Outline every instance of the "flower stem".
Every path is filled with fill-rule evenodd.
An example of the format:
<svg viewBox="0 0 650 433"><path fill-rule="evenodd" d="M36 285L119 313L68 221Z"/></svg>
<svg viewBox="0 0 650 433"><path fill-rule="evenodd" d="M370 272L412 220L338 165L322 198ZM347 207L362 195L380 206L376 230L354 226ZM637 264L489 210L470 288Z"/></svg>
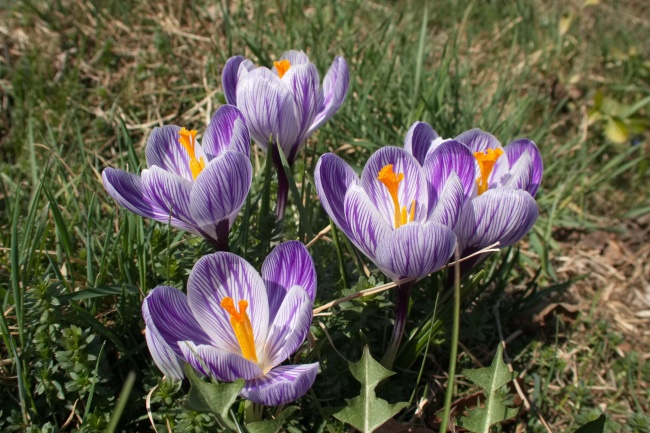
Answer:
<svg viewBox="0 0 650 433"><path fill-rule="evenodd" d="M454 267L454 300L453 321L450 360L447 389L445 394L444 411L439 432L446 433L449 420L451 405L454 389L454 384L459 336L460 306L460 284L461 272L459 260L460 260L460 251L456 248L455 256L456 264Z"/></svg>
<svg viewBox="0 0 650 433"><path fill-rule="evenodd" d="M394 363L405 328L408 311L412 282L408 282L397 286L397 300L395 312L395 322L392 335L387 349L380 363L386 368L390 370Z"/></svg>
<svg viewBox="0 0 650 433"><path fill-rule="evenodd" d="M229 242L228 238L229 232L229 222L228 218L227 218L217 223L215 230L217 235L217 239L215 240L210 239L210 242L217 252L218 251L229 252Z"/></svg>
<svg viewBox="0 0 650 433"><path fill-rule="evenodd" d="M272 160L277 172L278 183L276 213L277 219L281 221L284 217L288 198L289 186L289 181L286 174L278 151L277 144L268 147L270 152L271 152ZM291 169L291 162L289 166Z"/></svg>

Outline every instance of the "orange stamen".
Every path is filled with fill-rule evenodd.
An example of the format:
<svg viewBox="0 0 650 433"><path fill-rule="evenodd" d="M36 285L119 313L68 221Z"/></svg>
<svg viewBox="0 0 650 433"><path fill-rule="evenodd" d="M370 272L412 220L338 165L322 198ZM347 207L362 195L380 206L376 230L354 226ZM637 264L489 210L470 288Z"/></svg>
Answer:
<svg viewBox="0 0 650 433"><path fill-rule="evenodd" d="M282 78L284 74L288 71L291 66L290 60L284 59L283 60L277 61L274 62L274 65L277 71L279 78Z"/></svg>
<svg viewBox="0 0 650 433"><path fill-rule="evenodd" d="M184 148L188 154L190 158L190 168L193 178L196 179L198 175L205 167L205 162L203 156L197 160L195 154L196 138L197 130L188 130L183 127L179 132L179 142Z"/></svg>
<svg viewBox="0 0 650 433"><path fill-rule="evenodd" d="M402 225L404 225L414 220L415 210L415 200L412 201L410 211L405 207L400 206L398 198L398 192L399 184L404 178L404 174L402 173L397 174L393 172L393 164L388 164L382 168L378 174L378 180L385 185L393 201L395 212L394 216L395 224L395 228L398 228Z"/></svg>
<svg viewBox="0 0 650 433"><path fill-rule="evenodd" d="M498 158L504 153L502 149L498 148L494 149L487 148L484 152L475 152L474 155L479 165L481 174L476 180L478 188L478 195L482 194L488 190L488 179Z"/></svg>
<svg viewBox="0 0 650 433"><path fill-rule="evenodd" d="M249 304L246 300L241 300L238 302L239 312L235 307L233 299L229 297L224 297L221 302L220 306L230 314L230 322L242 352L242 356L248 360L255 362L258 361L256 354L253 331L251 323L246 311Z"/></svg>

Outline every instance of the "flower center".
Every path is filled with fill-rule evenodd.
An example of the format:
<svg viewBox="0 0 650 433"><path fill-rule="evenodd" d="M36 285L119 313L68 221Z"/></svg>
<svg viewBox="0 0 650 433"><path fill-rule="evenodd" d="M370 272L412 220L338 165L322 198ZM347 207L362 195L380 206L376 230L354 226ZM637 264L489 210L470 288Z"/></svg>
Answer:
<svg viewBox="0 0 650 433"><path fill-rule="evenodd" d="M407 214L407 208L404 206L400 206L398 196L399 183L405 178L403 173L396 174L393 170L393 164L388 164L379 171L377 179L386 187L393 201L395 212L394 216L395 224L395 229L414 220L415 206L415 200L412 201L410 209Z"/></svg>
<svg viewBox="0 0 650 433"><path fill-rule="evenodd" d="M202 155L198 161L195 155L196 138L197 130L188 130L183 127L179 132L179 142L184 148L189 156L190 160L189 164L194 181L197 177L205 167L205 162Z"/></svg>
<svg viewBox="0 0 650 433"><path fill-rule="evenodd" d="M475 152L474 155L479 165L481 175L476 180L478 188L478 195L482 194L488 190L488 179L498 158L504 153L502 149L498 148L494 149L487 148L484 152Z"/></svg>
<svg viewBox="0 0 650 433"><path fill-rule="evenodd" d="M283 60L277 61L274 62L274 65L277 71L279 78L282 78L284 74L288 71L291 66L290 60L284 59Z"/></svg>
<svg viewBox="0 0 650 433"><path fill-rule="evenodd" d="M258 360L256 354L253 332L251 323L246 311L249 303L245 300L241 300L238 302L239 312L235 307L233 299L229 297L224 297L221 302L221 307L229 313L231 325L241 349L243 357L250 361L257 362Z"/></svg>

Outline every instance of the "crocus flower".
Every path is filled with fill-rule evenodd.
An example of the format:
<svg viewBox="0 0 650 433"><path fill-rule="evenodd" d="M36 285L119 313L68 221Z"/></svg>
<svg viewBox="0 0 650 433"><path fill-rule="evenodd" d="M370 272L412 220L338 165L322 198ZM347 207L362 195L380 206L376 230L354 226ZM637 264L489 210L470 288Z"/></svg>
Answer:
<svg viewBox="0 0 650 433"><path fill-rule="evenodd" d="M172 378L179 379L183 377L182 362L186 362L203 374L219 381L231 382L241 378L245 379L245 386L239 395L254 402L271 406L284 404L303 396L314 382L319 363L296 365L281 365L304 341L312 319L312 307L316 292L316 276L313 261L303 244L297 241L288 241L276 247L264 262L260 276L250 264L238 256L225 252L218 252L201 258L192 269L187 286L187 295L172 287L160 286L152 290L143 303L142 310L146 326L146 338L152 358L163 373Z"/></svg>
<svg viewBox="0 0 650 433"><path fill-rule="evenodd" d="M450 227L456 222L464 196L461 182L456 174L450 172L439 191L430 191L427 181L427 172L436 172L432 159L421 166L417 159L404 149L397 147L383 147L370 156L359 178L353 169L339 157L331 153L321 156L316 166L314 177L317 191L324 209L337 226L346 234L353 244L374 262L380 270L396 282L406 278L421 278L441 268L447 263L455 248L457 238ZM407 283L399 286L394 333L383 363L386 367L391 365L404 329L411 285Z"/></svg>
<svg viewBox="0 0 650 433"><path fill-rule="evenodd" d="M171 125L154 128L148 139L145 152L148 169L143 169L140 176L117 169L105 168L102 174L103 184L109 194L121 205L138 215L156 220L204 237L219 250L227 250L229 230L237 216L250 189L252 177L252 168L249 157L250 147L250 137L242 115L235 106L221 106L213 116L204 134L201 145L196 138L197 131Z"/></svg>
<svg viewBox="0 0 650 433"><path fill-rule="evenodd" d="M265 67L255 67L251 61L241 56L232 57L226 63L222 76L222 81L225 97L229 103L238 107L244 116L252 137L266 153L268 145L272 144L272 159L278 171L279 190L278 195L278 216L283 217L288 189L288 185L275 145L280 147L291 165L308 138L322 125L334 115L344 101L349 87L349 76L347 63L342 57L336 56L320 87L319 72L303 51L286 51L270 70Z"/></svg>
<svg viewBox="0 0 650 433"><path fill-rule="evenodd" d="M503 147L492 134L476 129L468 130L452 140L443 140L427 123L417 122L409 129L404 147L420 161L439 160L433 167L447 167L441 172L427 172L431 189L436 190L440 177L450 171L457 173L462 183L465 194L464 206L455 230L460 248L464 255L474 252L498 242L501 248L512 245L528 233L537 219L538 209L534 197L539 187L543 172L543 162L537 146L529 139L518 139Z"/></svg>

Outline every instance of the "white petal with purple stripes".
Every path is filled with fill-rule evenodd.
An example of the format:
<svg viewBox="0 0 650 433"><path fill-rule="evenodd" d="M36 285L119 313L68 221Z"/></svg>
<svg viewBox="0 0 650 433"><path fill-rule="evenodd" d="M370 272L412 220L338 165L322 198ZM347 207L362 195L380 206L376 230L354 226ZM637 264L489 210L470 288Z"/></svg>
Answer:
<svg viewBox="0 0 650 433"><path fill-rule="evenodd" d="M160 220L166 218L168 214L160 211L158 207L149 202L145 194L144 186L140 177L132 173L107 167L102 171L102 181L105 188L109 194L122 206L132 212L144 217Z"/></svg>
<svg viewBox="0 0 650 433"><path fill-rule="evenodd" d="M429 186L429 212L432 212L431 207L435 207L440 199L442 192L451 173L455 173L462 185L466 201L471 197L476 188L476 179L475 168L476 162L475 158L467 146L458 141L452 140L448 140L443 142L427 155L424 164L424 168Z"/></svg>
<svg viewBox="0 0 650 433"><path fill-rule="evenodd" d="M179 341L178 344L182 351L185 359L191 366L205 375L214 377L218 380L231 382L241 378L248 380L252 379L261 375L262 371L257 364L246 359L239 354L219 349L209 345L197 345L190 341Z"/></svg>
<svg viewBox="0 0 650 433"><path fill-rule="evenodd" d="M347 63L343 57L337 56L334 60L323 81L322 94L322 103L314 120L306 135L309 136L333 116L343 103L347 95L350 81L348 67Z"/></svg>
<svg viewBox="0 0 650 433"><path fill-rule="evenodd" d="M155 329L151 328L148 325L145 329L145 337L149 351L155 364L164 375L175 380L182 380L184 377L183 366L183 362L171 348L171 347L164 342Z"/></svg>
<svg viewBox="0 0 650 433"><path fill-rule="evenodd" d="M238 82L243 74L251 70L255 67L251 61L242 56L235 56L228 59L222 73L222 86L226 100L230 105L236 105L236 91Z"/></svg>
<svg viewBox="0 0 650 433"><path fill-rule="evenodd" d="M422 221L427 218L428 196L426 180L423 169L414 157L402 148L391 146L386 146L373 153L363 170L361 177L361 184L371 200L387 223L394 227L395 217L395 208L390 193L384 184L377 179L379 173L385 165L392 164L394 174L404 173L404 178L400 183L398 189L398 199L400 206L405 206L408 213L414 200L416 204L415 215L415 221Z"/></svg>
<svg viewBox="0 0 650 433"><path fill-rule="evenodd" d="M186 295L173 287L163 286L158 286L151 291L144 301L142 308L143 316L148 327L155 329L155 333L179 356L183 355L176 343L179 340L191 340L199 344L207 343L210 339L196 320L189 307Z"/></svg>
<svg viewBox="0 0 650 433"><path fill-rule="evenodd" d="M298 241L287 241L274 248L264 261L261 271L262 278L266 287L269 304L269 320L272 322L287 292L294 286L301 286L307 293L313 303L316 295L316 274L313 259L302 242Z"/></svg>
<svg viewBox="0 0 650 433"><path fill-rule="evenodd" d="M157 166L152 166L151 168L143 170L141 175L146 195L150 202L154 203L161 211L192 228L196 224L190 212L190 194L192 190L192 183L182 177L162 169Z"/></svg>
<svg viewBox="0 0 650 433"><path fill-rule="evenodd" d="M526 153L532 158L532 170L531 179L529 183L528 191L534 198L541 182L543 174L543 162L540 151L533 141L524 138L516 140L508 144L504 149L510 164L510 169L514 166L519 158Z"/></svg>
<svg viewBox="0 0 650 433"><path fill-rule="evenodd" d="M306 63L290 67L288 71L284 74L281 80L292 92L297 110L298 127L300 134L296 140L297 144L303 143L307 136L307 130L312 123L322 103L322 94L320 91L320 80L318 72L314 64L310 63ZM288 148L281 143L288 159L293 161L299 149L296 147Z"/></svg>
<svg viewBox="0 0 650 433"><path fill-rule="evenodd" d="M344 203L346 192L353 185L359 184L359 177L351 167L342 159L338 156L332 153L326 153L320 157L314 171L314 176L315 186L319 196L322 205L326 212L336 225L340 227L346 234L349 230L349 225L345 216Z"/></svg>
<svg viewBox="0 0 650 433"><path fill-rule="evenodd" d="M175 125L166 125L161 127L155 127L149 135L145 150L145 154L148 167L157 166L172 173L180 176L189 181L194 180L189 165L190 158L185 148L180 144L179 135L180 127Z"/></svg>
<svg viewBox="0 0 650 433"><path fill-rule="evenodd" d="M495 136L478 128L476 128L463 132L454 139L468 146L472 153L477 152L483 152L488 149L495 149L501 147L501 144Z"/></svg>
<svg viewBox="0 0 650 433"><path fill-rule="evenodd" d="M470 201L463 211L456 229L459 244L461 251L476 250L486 247L498 241L500 249L515 243L528 233L536 221L538 214L538 207L533 197L527 191L505 188L492 189Z"/></svg>
<svg viewBox="0 0 650 433"><path fill-rule="evenodd" d="M301 286L293 286L288 292L283 301L270 327L266 342L264 346L264 352L268 358L264 362L266 368L274 367L281 363L297 350L304 340L311 324L313 303L308 294Z"/></svg>
<svg viewBox="0 0 650 433"><path fill-rule="evenodd" d="M444 188L441 192L436 206L430 210L430 214L428 221L436 222L445 225L453 230L457 222L465 203L465 196L462 185L459 178L453 171L447 180Z"/></svg>
<svg viewBox="0 0 650 433"><path fill-rule="evenodd" d="M288 403L301 397L310 389L314 382L318 371L319 363L312 364L292 365L286 365L277 367L261 377L247 382L240 395L247 399L259 404L270 406L276 406Z"/></svg>
<svg viewBox="0 0 650 433"><path fill-rule="evenodd" d="M252 175L252 167L247 156L239 152L225 151L222 155L212 160L198 176L191 192L191 214L197 225L204 226L212 225L239 212L251 187Z"/></svg>
<svg viewBox="0 0 650 433"><path fill-rule="evenodd" d="M353 243L366 255L374 260L377 246L385 237L389 236L393 229L379 212L362 187L358 185L350 187L345 197L344 207L345 211L345 217L349 226L348 230L343 231Z"/></svg>
<svg viewBox="0 0 650 433"><path fill-rule="evenodd" d="M440 137L434 129L429 124L425 122L416 121L408 130L404 142L404 149L415 157L421 165L424 165L425 159L434 140Z"/></svg>
<svg viewBox="0 0 650 433"><path fill-rule="evenodd" d="M216 111L206 129L202 139L202 147L206 157L206 164L212 159L220 155L227 150L233 150L242 152L249 156L250 148L250 139L248 131L244 124L245 120L240 111L235 107L231 105L224 105Z"/></svg>
<svg viewBox="0 0 650 433"><path fill-rule="evenodd" d="M443 267L453 253L456 243L456 237L450 228L434 222L428 222L423 224L415 223L408 224L397 229L377 246L376 263L379 268L390 274L392 279L400 279L408 277L421 278Z"/></svg>
<svg viewBox="0 0 650 433"><path fill-rule="evenodd" d="M281 145L284 150L289 149L295 144L300 135L297 109L291 90L281 81L277 75L265 68L257 68L250 72L247 77L238 83L237 90L237 106L245 117L247 125L254 140L265 150L270 139Z"/></svg>
<svg viewBox="0 0 650 433"><path fill-rule="evenodd" d="M229 313L221 307L222 300L226 297L232 298L236 306L241 299L249 303L247 313L252 325L255 344L256 349L262 348L266 339L269 322L269 309L266 289L260 276L250 264L240 257L230 253L218 252L201 258L195 265L188 280L188 302L191 310L197 320L210 337L215 347L237 353L241 353L241 349L232 329Z"/></svg>

